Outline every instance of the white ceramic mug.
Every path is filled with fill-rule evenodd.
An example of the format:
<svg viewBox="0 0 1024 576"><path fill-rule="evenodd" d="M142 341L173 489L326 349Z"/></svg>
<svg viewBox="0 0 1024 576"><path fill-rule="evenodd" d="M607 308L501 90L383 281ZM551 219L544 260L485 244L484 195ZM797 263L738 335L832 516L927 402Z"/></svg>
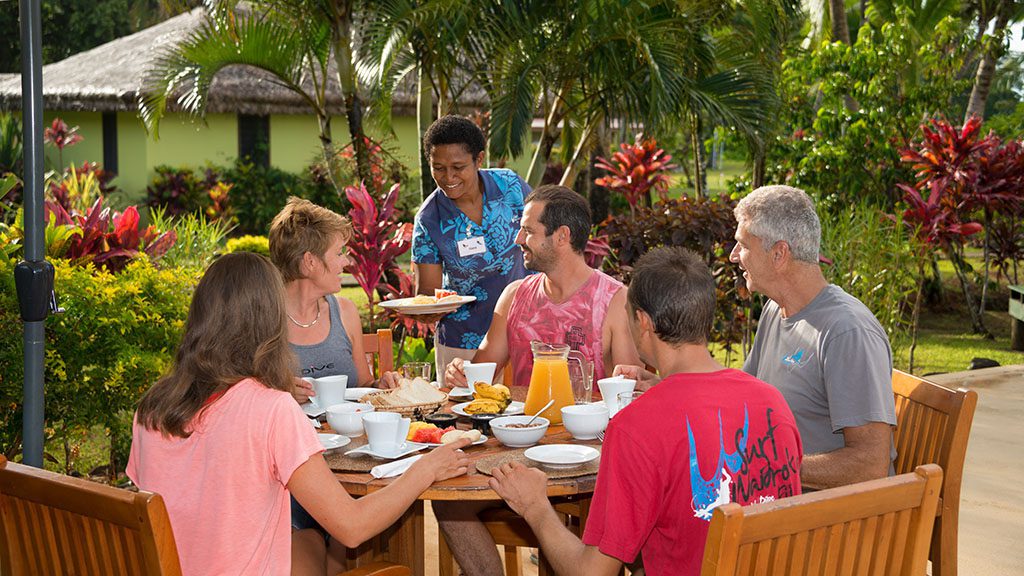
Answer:
<svg viewBox="0 0 1024 576"><path fill-rule="evenodd" d="M475 394L475 382L481 381L489 385L492 384L496 367L496 363L492 362L474 363L466 360L463 365L467 381L467 385L471 392Z"/></svg>
<svg viewBox="0 0 1024 576"><path fill-rule="evenodd" d="M636 380L625 378L621 376L612 376L614 377L605 378L598 381L598 386L605 404L608 408L609 412L609 417L613 417L620 408L617 398L620 393L633 391L636 384Z"/></svg>
<svg viewBox="0 0 1024 576"><path fill-rule="evenodd" d="M380 454L396 453L405 442L411 423L411 418L402 418L400 414L392 412L373 412L363 415L363 424L371 450Z"/></svg>
<svg viewBox="0 0 1024 576"><path fill-rule="evenodd" d="M311 399L316 405L322 408L345 402L345 392L347 388L348 379L348 375L335 375L312 379L312 383L315 394Z"/></svg>

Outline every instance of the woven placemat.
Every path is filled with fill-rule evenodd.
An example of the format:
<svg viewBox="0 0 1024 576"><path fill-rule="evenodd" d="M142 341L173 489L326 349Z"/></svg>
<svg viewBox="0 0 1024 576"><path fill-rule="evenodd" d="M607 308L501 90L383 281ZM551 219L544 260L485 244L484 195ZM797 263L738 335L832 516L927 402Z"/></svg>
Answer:
<svg viewBox="0 0 1024 576"><path fill-rule="evenodd" d="M366 435L354 438L350 443L337 449L326 451L324 457L328 465L333 471L346 472L368 472L374 467L387 461L375 458L367 454L355 454L350 456L346 456L346 452L356 449L367 444Z"/></svg>
<svg viewBox="0 0 1024 576"><path fill-rule="evenodd" d="M476 468L480 473L491 475L492 469L505 463L515 461L529 467L538 468L545 472L549 479L570 478L597 474L600 461L599 457L577 468L565 469L553 469L541 466L525 457L524 453L526 449L517 449L482 458L476 462ZM601 451L599 446L593 446L597 449Z"/></svg>

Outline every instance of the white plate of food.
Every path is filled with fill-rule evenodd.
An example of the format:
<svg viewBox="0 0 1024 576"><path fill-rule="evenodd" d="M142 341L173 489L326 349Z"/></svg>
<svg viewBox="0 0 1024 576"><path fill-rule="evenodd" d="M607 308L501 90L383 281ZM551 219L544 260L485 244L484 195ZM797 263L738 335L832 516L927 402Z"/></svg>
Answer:
<svg viewBox="0 0 1024 576"><path fill-rule="evenodd" d="M453 312L463 305L475 301L476 297L472 296L449 295L439 299L431 296L421 295L414 297L383 301L378 304L383 308L409 315L417 315L447 313Z"/></svg>
<svg viewBox="0 0 1024 576"><path fill-rule="evenodd" d="M361 401L361 398L367 394L381 391L381 389L369 387L353 387L345 390L345 401L356 402Z"/></svg>
<svg viewBox="0 0 1024 576"><path fill-rule="evenodd" d="M501 414L504 415L516 415L523 414L525 405L524 402L512 401ZM451 412L467 417L472 416L463 409L472 402L465 402L454 405Z"/></svg>
<svg viewBox="0 0 1024 576"><path fill-rule="evenodd" d="M569 469L581 466L597 458L601 454L597 449L588 446L569 444L550 444L537 446L527 449L524 453L525 457L543 466L553 469Z"/></svg>
<svg viewBox="0 0 1024 576"><path fill-rule="evenodd" d="M327 433L318 433L317 435L320 442L325 450L331 450L345 446L351 442L351 438L343 435Z"/></svg>

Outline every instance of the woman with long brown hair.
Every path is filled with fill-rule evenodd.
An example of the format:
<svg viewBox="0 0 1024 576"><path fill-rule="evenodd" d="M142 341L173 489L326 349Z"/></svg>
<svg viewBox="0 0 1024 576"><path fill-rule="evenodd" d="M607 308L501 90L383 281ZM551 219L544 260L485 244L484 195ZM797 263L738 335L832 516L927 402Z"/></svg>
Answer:
<svg viewBox="0 0 1024 576"><path fill-rule="evenodd" d="M213 262L197 286L172 369L144 395L136 415L127 474L141 488L161 494L167 506L184 574L289 574L292 566L289 491L337 540L352 548L388 527L432 482L466 473L467 460L460 450L466 441L427 453L396 481L384 489L357 500L350 497L334 477L323 458L321 446L310 423L291 396L297 363L287 341L284 291L280 275L268 259L252 253L234 253Z"/></svg>

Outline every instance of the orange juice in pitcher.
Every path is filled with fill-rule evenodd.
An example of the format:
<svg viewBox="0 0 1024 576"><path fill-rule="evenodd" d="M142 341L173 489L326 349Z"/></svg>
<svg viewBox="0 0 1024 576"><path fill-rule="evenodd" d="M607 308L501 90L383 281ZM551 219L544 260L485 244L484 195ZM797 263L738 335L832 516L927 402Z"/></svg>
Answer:
<svg viewBox="0 0 1024 576"><path fill-rule="evenodd" d="M570 353L581 358L571 358L575 361L587 362L579 352L571 352L568 345L547 344L536 341L531 343L533 354L533 365L530 382L525 403L524 412L529 415L534 414L553 398L555 402L540 415L555 425L560 425L562 421L561 407L575 404L573 389L569 374L568 363Z"/></svg>

